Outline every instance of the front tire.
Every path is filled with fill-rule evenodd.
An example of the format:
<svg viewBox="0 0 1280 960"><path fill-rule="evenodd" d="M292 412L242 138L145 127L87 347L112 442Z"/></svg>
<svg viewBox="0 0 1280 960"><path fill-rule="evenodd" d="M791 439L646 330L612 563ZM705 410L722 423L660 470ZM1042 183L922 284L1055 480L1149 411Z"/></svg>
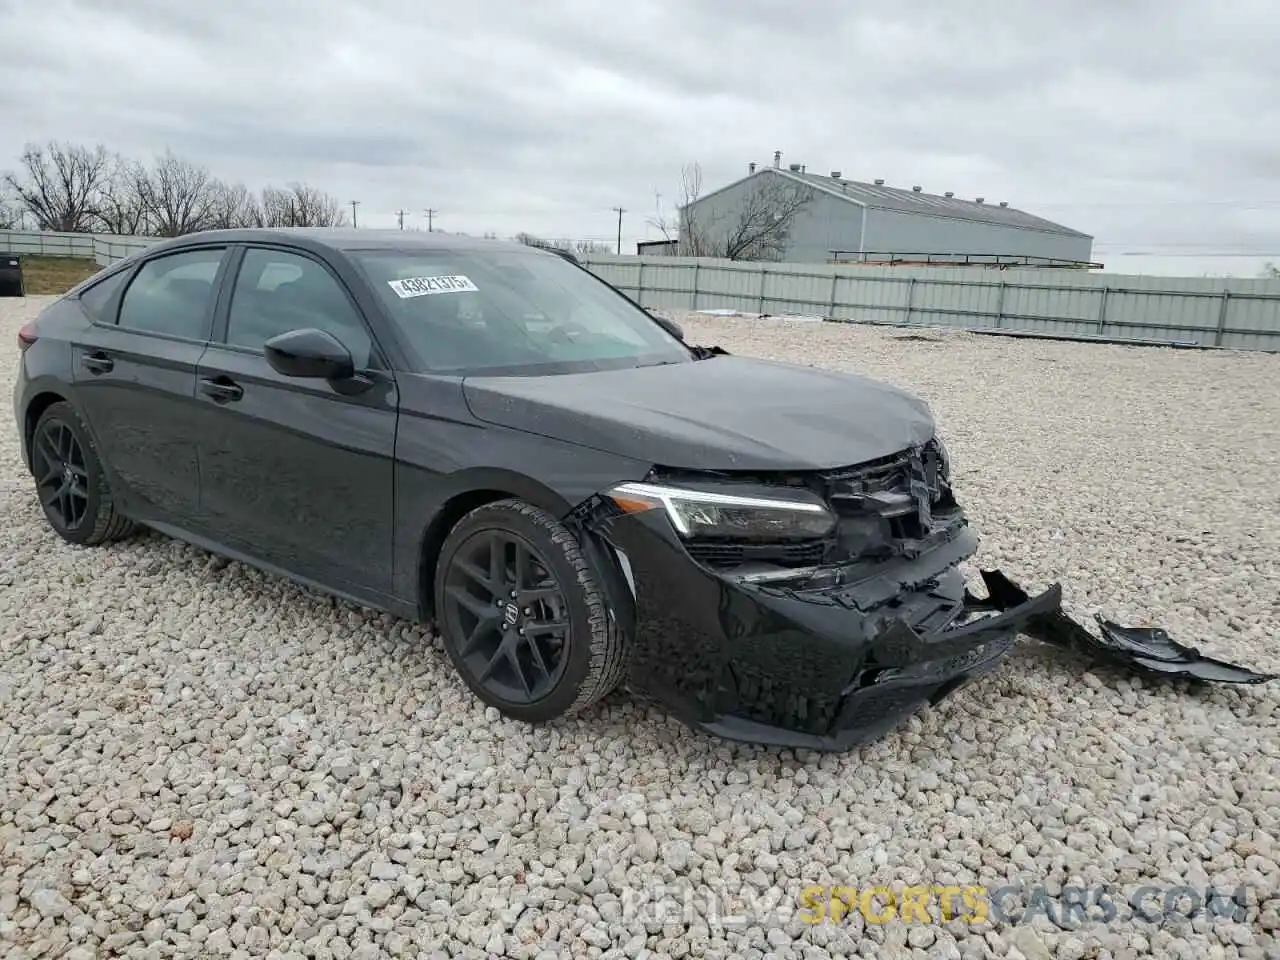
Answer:
<svg viewBox="0 0 1280 960"><path fill-rule="evenodd" d="M78 545L93 546L121 538L133 532L135 525L118 511L111 488L91 436L72 405L64 400L49 406L40 416L33 431L30 458L38 495L47 520L56 533L65 540Z"/></svg>
<svg viewBox="0 0 1280 960"><path fill-rule="evenodd" d="M586 558L575 536L550 514L524 501L509 499L487 504L466 515L451 531L441 549L434 586L436 619L445 647L459 675L481 701L513 719L539 724L581 710L604 697L619 684L625 667L625 637L609 611L599 573Z"/></svg>

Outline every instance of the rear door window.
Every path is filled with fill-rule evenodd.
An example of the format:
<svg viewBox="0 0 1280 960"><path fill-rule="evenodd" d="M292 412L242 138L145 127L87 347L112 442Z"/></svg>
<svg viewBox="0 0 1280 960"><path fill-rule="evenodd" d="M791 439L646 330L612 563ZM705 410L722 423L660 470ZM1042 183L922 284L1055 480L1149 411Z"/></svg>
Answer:
<svg viewBox="0 0 1280 960"><path fill-rule="evenodd" d="M225 253L225 248L187 251L162 256L147 262L142 266L125 292L121 305L118 322L121 328L194 340L207 340L218 271Z"/></svg>

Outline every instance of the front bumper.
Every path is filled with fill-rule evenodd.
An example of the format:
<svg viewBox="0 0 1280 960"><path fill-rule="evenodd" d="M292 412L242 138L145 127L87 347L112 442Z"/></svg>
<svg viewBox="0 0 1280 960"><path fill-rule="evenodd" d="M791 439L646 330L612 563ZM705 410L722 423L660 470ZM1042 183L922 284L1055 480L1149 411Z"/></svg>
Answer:
<svg viewBox="0 0 1280 960"><path fill-rule="evenodd" d="M962 523L925 551L882 563L833 587L742 582L707 570L692 560L660 510L642 514L595 516L588 525L619 553L634 597L634 621L627 681L630 689L659 701L683 722L723 738L836 752L881 735L927 704L938 702L968 680L995 667L1029 619L1060 608L1060 586L1000 611L967 594L957 565L975 551L976 539Z"/></svg>

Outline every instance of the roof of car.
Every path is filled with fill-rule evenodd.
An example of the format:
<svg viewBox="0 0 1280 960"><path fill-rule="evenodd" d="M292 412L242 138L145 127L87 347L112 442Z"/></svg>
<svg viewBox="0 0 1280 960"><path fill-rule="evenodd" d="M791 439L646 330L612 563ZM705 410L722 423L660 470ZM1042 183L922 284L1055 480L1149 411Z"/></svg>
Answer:
<svg viewBox="0 0 1280 960"><path fill-rule="evenodd" d="M537 249L516 242L471 237L449 233L374 229L330 228L243 228L200 231L167 241L159 245L168 248L208 242L213 239L231 243L275 242L296 243L304 247L323 247L344 252L383 249L414 250L514 250L531 251Z"/></svg>

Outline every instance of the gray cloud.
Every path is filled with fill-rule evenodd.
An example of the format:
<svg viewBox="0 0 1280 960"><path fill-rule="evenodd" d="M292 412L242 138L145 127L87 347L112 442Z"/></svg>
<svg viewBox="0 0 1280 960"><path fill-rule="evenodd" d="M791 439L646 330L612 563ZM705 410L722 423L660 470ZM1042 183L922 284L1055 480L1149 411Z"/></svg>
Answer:
<svg viewBox="0 0 1280 960"><path fill-rule="evenodd" d="M1264 0L1207 5L1186 0L1044 4L914 2L872 9L835 0L786 5L768 0L661 0L618 6L574 0L532 5L506 0L425 6L412 0L173 3L166 0L8 0L0 48L0 167L13 162L25 141L57 138L96 142L141 158L167 148L208 165L218 176L248 183L302 179L361 204L363 222L391 224L396 209L437 208L444 229L612 238L615 205L626 206L626 237L644 237L657 193L674 200L682 163L698 160L709 188L742 175L748 161L770 162L774 148L814 169L1003 200L1094 234L1104 254L1126 244L1167 250L1280 248L1280 108L1275 97L1280 11Z"/></svg>

